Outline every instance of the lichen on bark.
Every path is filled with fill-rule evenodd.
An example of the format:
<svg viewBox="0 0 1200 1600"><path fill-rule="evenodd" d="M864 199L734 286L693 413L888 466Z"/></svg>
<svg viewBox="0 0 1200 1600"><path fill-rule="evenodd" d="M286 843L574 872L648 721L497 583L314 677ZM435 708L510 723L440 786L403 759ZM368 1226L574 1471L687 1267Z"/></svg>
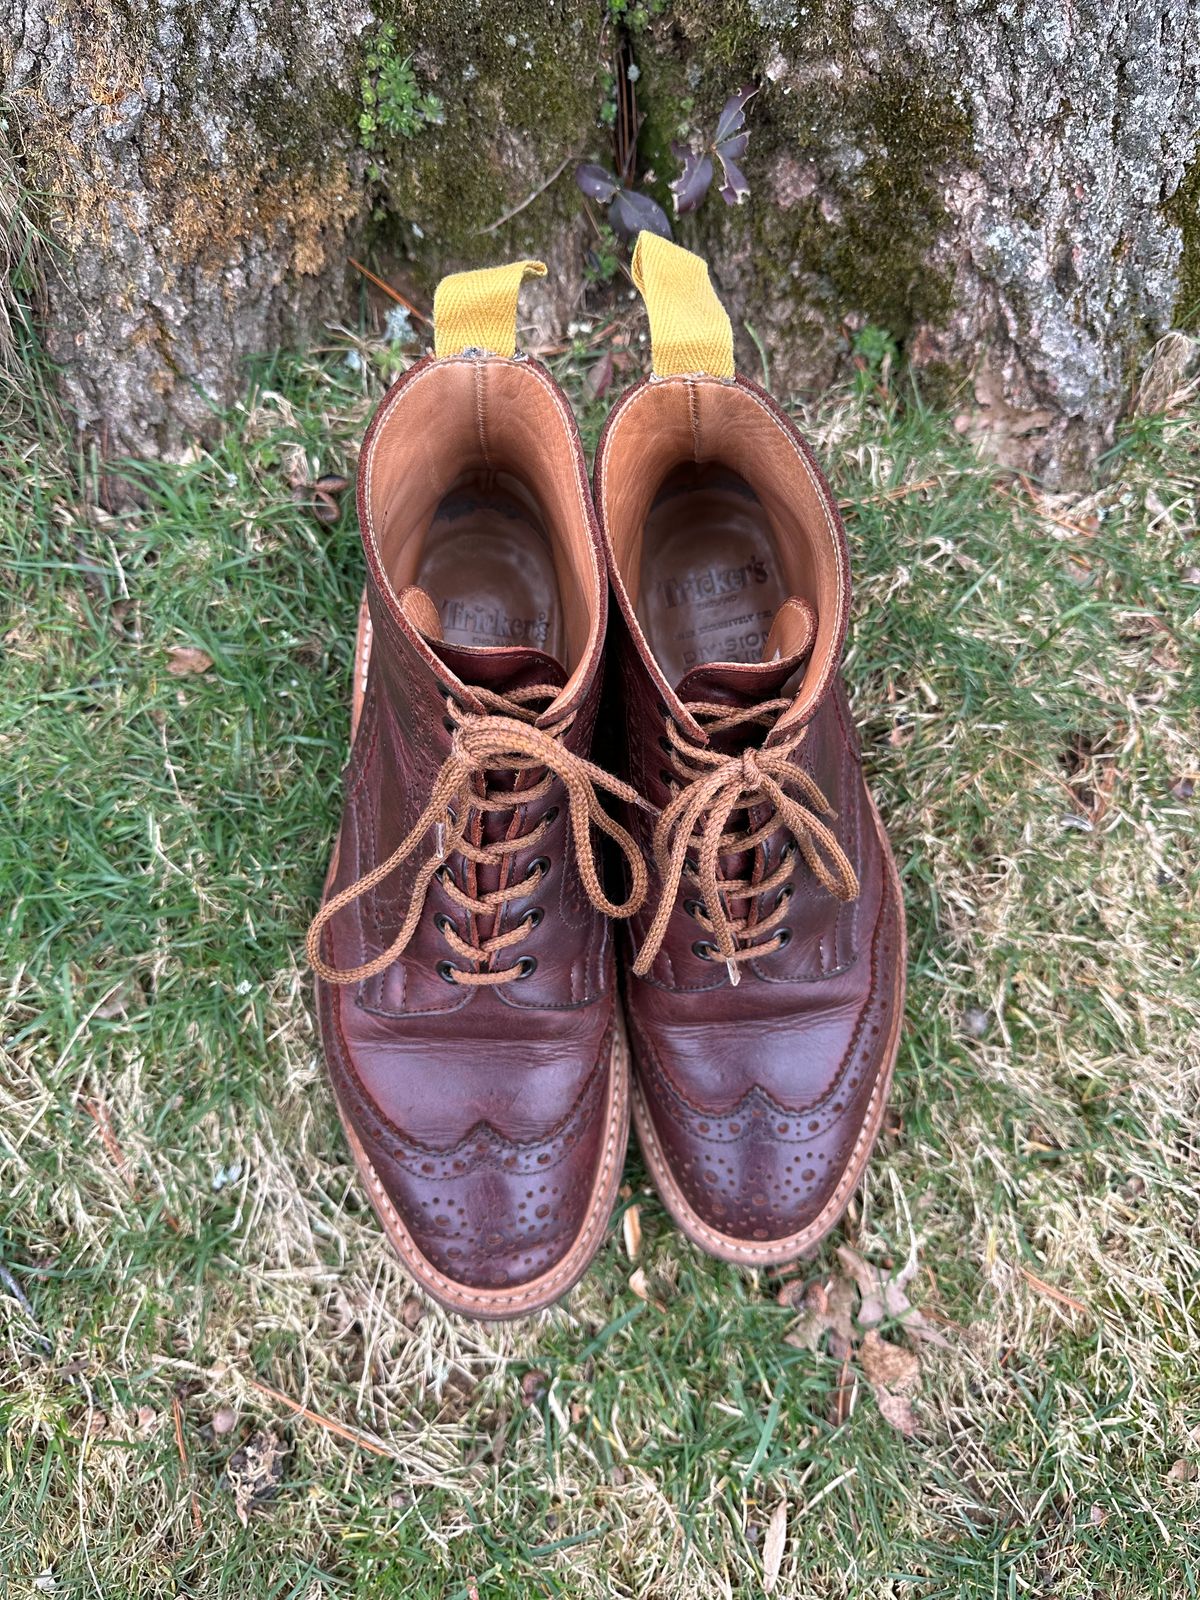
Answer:
<svg viewBox="0 0 1200 1600"><path fill-rule="evenodd" d="M814 389L838 375L863 324L886 328L927 383L1001 420L1009 457L1053 480L1082 474L1106 444L1143 352L1173 318L1200 309L1197 141L1200 124L1200 11L1187 0L1004 0L647 0L634 10L642 166L661 201L674 170L671 139L710 130L723 99L743 81L760 85L750 110L749 201L730 210L711 194L678 237L708 255L752 369L758 364L746 324L766 345L778 390ZM575 160L611 156L601 116L618 7L594 0L282 0L107 0L0 0L2 66L23 145L26 188L44 193L53 271L45 313L51 347L80 420L113 451L173 450L240 387L243 359L347 308L346 255L372 249L385 271L398 262L425 295L441 272L525 254L547 258L552 273L521 301L535 339L560 334L582 306L582 257L593 236L570 172ZM441 107L361 143L364 45L386 27L414 77L404 91Z"/></svg>
<svg viewBox="0 0 1200 1600"><path fill-rule="evenodd" d="M246 358L298 334L345 281L345 242L365 213L361 155L345 128L354 104L347 67L369 13L349 0L331 6L319 0L232 0L174 8L131 0L94 7L77 0L9 0L0 9L2 63L9 108L21 131L23 183L39 205L48 238L46 340L79 423L111 456L170 453L210 424L214 408L231 400L244 383Z"/></svg>
<svg viewBox="0 0 1200 1600"><path fill-rule="evenodd" d="M1054 480L1080 476L1105 446L1146 348L1169 323L1179 288L1182 214L1162 210L1195 155L1200 118L1200 13L1185 0L1083 0L1082 4L981 6L966 0L808 0L678 0L656 31L643 85L651 149L660 160L675 105L693 125L710 125L721 100L740 80L759 81L747 167L753 194L740 213L725 213L712 198L679 235L705 249L738 323L748 322L769 341L774 378L785 387L818 385L837 374L853 330L867 320L886 326L943 397L953 389L1005 425L1003 447L1009 458Z"/></svg>

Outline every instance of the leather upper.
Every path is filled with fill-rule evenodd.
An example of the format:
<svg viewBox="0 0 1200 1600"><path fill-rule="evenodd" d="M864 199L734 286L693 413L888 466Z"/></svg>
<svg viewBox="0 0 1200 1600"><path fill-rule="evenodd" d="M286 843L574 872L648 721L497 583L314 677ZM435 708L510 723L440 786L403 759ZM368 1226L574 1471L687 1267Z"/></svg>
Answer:
<svg viewBox="0 0 1200 1600"><path fill-rule="evenodd" d="M666 725L671 718L699 744L707 739L684 702L745 705L783 695L789 705L758 738L768 743L799 720L807 732L789 759L812 777L837 814L828 823L858 876L858 895L839 901L819 883L797 850L784 886L772 892L764 913L785 897L788 940L782 949L739 965L741 982L733 988L723 962L695 953L706 940L687 881L676 900L662 947L644 979L629 973L626 996L639 1090L672 1180L701 1224L732 1240L772 1241L799 1234L832 1208L840 1211L879 1121L903 994L903 918L890 851L864 784L859 749L838 670L848 595L848 562L840 519L828 487L786 416L754 385L679 378L632 390L611 417L596 460L597 503L614 585L612 684L628 734L626 771L631 783L661 808L673 795ZM798 674L790 664L701 664L676 686L663 677L638 618L638 530L620 521L632 504L639 515L650 503L655 484L630 487L628 471L670 465L654 453L677 413L700 410L704 424L686 443L698 459L726 459L729 435L737 435L738 468L764 501L798 508L777 523L777 538L811 539L816 500L822 538L831 537L835 548L809 551L794 569L802 575L823 561L827 578L812 578L806 597L816 615L817 639ZM662 881L652 872L649 901L630 924L631 948L641 947ZM782 828L761 845L763 871L775 868L793 841ZM752 429L765 413L773 442L756 454ZM639 815L626 819L650 855L652 825ZM754 826L770 821L771 810L758 806L749 815ZM779 429L791 436L791 461L778 443ZM746 856L726 863L731 874L749 866ZM789 515L809 521L789 534ZM837 607L832 624L820 605ZM726 406L734 420L720 426Z"/></svg>
<svg viewBox="0 0 1200 1600"><path fill-rule="evenodd" d="M464 921L441 876L494 889L500 868L477 868L453 853L430 883L415 935L399 957L378 974L356 983L317 982L317 998L326 1057L339 1106L417 1251L452 1283L486 1289L527 1283L562 1259L585 1224L611 1116L614 1021L613 954L608 924L585 894L568 839L565 787L556 779L539 799L482 819L480 837L522 837L550 819L542 836L507 859L508 882L531 882L504 910L504 928L529 918L528 932L496 965L537 962L528 976L499 988L466 988L447 980L438 968L452 957L438 920ZM419 362L385 397L363 447L358 504L368 567L369 655L358 689L359 711L327 901L387 859L420 816L454 737L448 702L478 709L480 688L500 694L549 682L561 692L541 724L574 714L561 742L586 756L598 708L605 607L598 542L577 434L557 387L535 363L481 359ZM533 647L474 651L427 636L400 602L409 517L418 499L429 516L438 497L480 449L523 478L540 501L573 525L554 529L556 559L572 566L574 658L558 664ZM334 916L323 935L324 958L342 970L369 963L394 939L433 840ZM505 415L493 439L475 409L494 387L484 413ZM387 491L380 489L380 461L387 462Z"/></svg>

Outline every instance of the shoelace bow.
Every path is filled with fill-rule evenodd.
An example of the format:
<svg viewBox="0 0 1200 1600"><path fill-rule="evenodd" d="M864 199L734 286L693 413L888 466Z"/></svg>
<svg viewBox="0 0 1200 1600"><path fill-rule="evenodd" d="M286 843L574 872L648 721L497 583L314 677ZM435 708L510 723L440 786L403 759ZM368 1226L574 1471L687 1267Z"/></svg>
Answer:
<svg viewBox="0 0 1200 1600"><path fill-rule="evenodd" d="M774 744L730 754L688 743L670 718L666 722L672 765L682 784L658 818L652 845L663 888L657 910L634 963L633 972L645 976L661 948L674 905L685 878L696 885L703 908L693 913L709 934L715 958L725 960L731 985L740 983L739 963L773 952L786 941L780 923L788 911L784 884L791 874L793 850L785 849L776 868L759 875L758 857L750 877L725 878L720 875L721 856L752 851L783 825L816 877L838 900L849 901L858 895L857 875L833 832L821 818L837 814L813 779L788 759L807 736L803 727ZM685 708L713 735L750 722L771 723L791 702L777 698L741 710L710 702L689 702ZM772 811L763 824L740 831L728 828L733 814L744 811L749 824L753 809L770 804ZM779 889L776 906L762 917L756 915L760 898ZM733 903L750 901L750 909L740 918L731 913ZM741 941L772 933L766 942L745 944ZM687 860L694 841L697 847L695 868Z"/></svg>
<svg viewBox="0 0 1200 1600"><path fill-rule="evenodd" d="M448 701L455 727L450 752L437 775L427 804L409 833L388 858L329 900L312 920L306 940L308 959L318 976L335 985L363 981L385 970L403 953L419 924L430 882L437 872L449 897L469 915L468 927L491 915L494 933L486 938L465 939L448 917L437 923L451 950L476 968L469 972L445 962L442 975L462 986L498 986L517 980L531 970L523 963L492 971L490 959L524 939L535 924L528 914L510 928L498 932L504 909L511 899L532 893L547 870L539 865L522 879L507 882L508 859L541 839L553 819L546 815L530 832L519 834L519 810L545 796L556 777L565 787L575 852L584 889L595 908L613 918L627 918L641 906L648 888L647 870L634 839L601 808L595 789L602 788L630 804L652 809L633 789L567 749L560 741L573 719L569 717L552 732L532 726L538 714L529 703L556 697L556 688L540 685L499 695L482 689L472 691L487 709L475 713ZM418 870L401 926L391 945L373 960L345 971L326 964L320 949L322 930L339 911L374 888L412 854L432 829L434 848ZM593 824L615 842L628 863L632 885L627 900L615 905L604 894L589 832ZM456 852L477 865L501 868L500 886L477 896L458 885L444 863ZM479 837L485 813L512 812L505 838L486 843ZM489 790L487 772L515 772L516 784ZM524 775L541 771L542 777L521 788Z"/></svg>

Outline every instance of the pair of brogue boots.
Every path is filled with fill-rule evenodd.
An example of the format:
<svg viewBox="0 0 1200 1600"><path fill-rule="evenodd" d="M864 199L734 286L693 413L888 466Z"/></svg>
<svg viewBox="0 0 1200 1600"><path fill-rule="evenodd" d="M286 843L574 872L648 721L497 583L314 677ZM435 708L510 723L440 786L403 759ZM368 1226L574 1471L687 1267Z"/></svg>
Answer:
<svg viewBox="0 0 1200 1600"><path fill-rule="evenodd" d="M357 502L368 573L354 660L352 739L343 818L309 946L325 1055L346 1135L384 1230L415 1280L446 1307L479 1318L519 1317L551 1304L578 1280L602 1242L622 1173L631 1107L644 1160L672 1217L701 1249L744 1266L779 1266L807 1252L837 1221L859 1180L881 1121L897 1048L905 975L903 908L892 854L866 786L839 670L851 593L846 538L836 504L803 438L769 395L734 372L731 328L700 259L643 234L632 266L649 311L654 375L623 395L607 421L590 482L569 402L543 366L514 352L518 291L532 262L445 278L435 300L435 348L390 389L365 436Z"/></svg>

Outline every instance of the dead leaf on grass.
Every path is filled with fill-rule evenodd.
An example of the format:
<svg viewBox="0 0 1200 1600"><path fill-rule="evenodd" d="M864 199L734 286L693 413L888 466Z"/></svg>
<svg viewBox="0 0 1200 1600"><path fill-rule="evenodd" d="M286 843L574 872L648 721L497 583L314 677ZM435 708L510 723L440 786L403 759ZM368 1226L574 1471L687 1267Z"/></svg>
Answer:
<svg viewBox="0 0 1200 1600"><path fill-rule="evenodd" d="M768 1524L763 1547L763 1569L762 1586L765 1593L769 1594L774 1590L779 1574L786 1544L787 1524L787 1501L783 1498L775 1508Z"/></svg>
<svg viewBox="0 0 1200 1600"><path fill-rule="evenodd" d="M262 1507L277 1495L283 1476L285 1448L278 1435L271 1430L264 1430L256 1434L230 1457L226 1470L227 1479L234 1496L235 1512L242 1525L247 1527L251 1511Z"/></svg>
<svg viewBox="0 0 1200 1600"><path fill-rule="evenodd" d="M915 1246L903 1267L887 1276L847 1246L838 1246L837 1253L839 1260L858 1286L861 1300L856 1319L860 1327L867 1329L877 1326L885 1320L901 1321L905 1330L911 1337L948 1349L948 1341L939 1331L931 1326L920 1311L912 1305L906 1290L918 1270Z"/></svg>
<svg viewBox="0 0 1200 1600"><path fill-rule="evenodd" d="M909 1397L916 1391L920 1381L920 1360L918 1355L884 1339L873 1328L865 1334L858 1352L859 1361L870 1385L880 1412L886 1421L908 1438L917 1432L917 1422Z"/></svg>
<svg viewBox="0 0 1200 1600"><path fill-rule="evenodd" d="M798 1322L785 1336L785 1342L795 1347L816 1351L828 1334L830 1355L842 1361L850 1350L853 1339L852 1317L855 1287L847 1278L835 1276L827 1281L810 1284L805 1291L802 1302L803 1310Z"/></svg>
<svg viewBox="0 0 1200 1600"><path fill-rule="evenodd" d="M532 1368L524 1374L521 1380L521 1395L522 1403L527 1406L541 1405L549 1390L549 1380L544 1372Z"/></svg>
<svg viewBox="0 0 1200 1600"><path fill-rule="evenodd" d="M168 649L167 670L171 675L180 676L206 673L213 665L213 658L205 652L197 648L180 646Z"/></svg>
<svg viewBox="0 0 1200 1600"><path fill-rule="evenodd" d="M864 1336L859 1352L859 1358L868 1381L874 1386L881 1386L905 1395L914 1392L920 1381L920 1359L916 1352L907 1350L885 1339L874 1329Z"/></svg>
<svg viewBox="0 0 1200 1600"><path fill-rule="evenodd" d="M873 1390L880 1413L886 1421L905 1437L913 1437L917 1431L917 1421L910 1402L907 1396L897 1394L887 1389Z"/></svg>
<svg viewBox="0 0 1200 1600"><path fill-rule="evenodd" d="M638 1298L652 1305L661 1312L666 1312L666 1305L651 1293L644 1269L638 1267L629 1277L629 1288Z"/></svg>
<svg viewBox="0 0 1200 1600"><path fill-rule="evenodd" d="M1192 1482L1197 1476L1197 1467L1195 1463L1182 1458L1173 1462L1166 1475L1168 1482L1177 1483Z"/></svg>

